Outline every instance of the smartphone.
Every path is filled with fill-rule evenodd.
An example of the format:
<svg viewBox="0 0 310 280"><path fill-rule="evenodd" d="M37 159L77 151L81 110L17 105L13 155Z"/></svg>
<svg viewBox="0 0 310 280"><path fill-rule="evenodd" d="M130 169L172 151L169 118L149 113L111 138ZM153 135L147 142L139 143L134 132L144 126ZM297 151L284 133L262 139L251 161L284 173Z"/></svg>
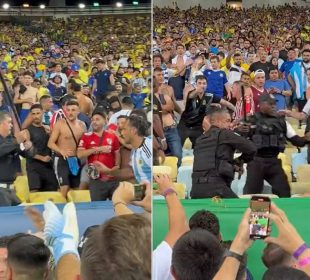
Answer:
<svg viewBox="0 0 310 280"><path fill-rule="evenodd" d="M253 196L250 201L250 205L251 211L249 223L249 230L250 238L253 239L262 239L266 238L269 234L268 230L269 224L269 219L266 215L270 213L270 208L271 202L269 197L261 196Z"/></svg>
<svg viewBox="0 0 310 280"><path fill-rule="evenodd" d="M134 187L134 200L136 201L140 201L144 199L146 190L146 186L142 184L135 184Z"/></svg>

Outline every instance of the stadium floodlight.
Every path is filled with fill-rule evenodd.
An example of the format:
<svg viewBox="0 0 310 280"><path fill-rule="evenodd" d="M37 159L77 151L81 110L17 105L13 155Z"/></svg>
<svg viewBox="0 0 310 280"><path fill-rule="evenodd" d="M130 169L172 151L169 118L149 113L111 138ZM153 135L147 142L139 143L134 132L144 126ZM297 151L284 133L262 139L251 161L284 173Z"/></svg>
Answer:
<svg viewBox="0 0 310 280"><path fill-rule="evenodd" d="M29 8L29 4L28 3L24 3L23 6L25 8Z"/></svg>
<svg viewBox="0 0 310 280"><path fill-rule="evenodd" d="M133 1L132 4L135 5L139 5L139 2L137 1Z"/></svg>
<svg viewBox="0 0 310 280"><path fill-rule="evenodd" d="M99 3L98 2L94 2L93 5L95 7L99 7Z"/></svg>
<svg viewBox="0 0 310 280"><path fill-rule="evenodd" d="M42 5L39 5L40 10L41 9L45 9L46 6L44 4L40 4Z"/></svg>
<svg viewBox="0 0 310 280"><path fill-rule="evenodd" d="M2 9L9 9L10 5L8 3L4 3L2 7L4 8Z"/></svg>
<svg viewBox="0 0 310 280"><path fill-rule="evenodd" d="M124 6L123 5L121 2L117 2L116 5L116 7L120 8Z"/></svg>
<svg viewBox="0 0 310 280"><path fill-rule="evenodd" d="M81 9L85 8L85 4L83 3L81 3L77 6Z"/></svg>

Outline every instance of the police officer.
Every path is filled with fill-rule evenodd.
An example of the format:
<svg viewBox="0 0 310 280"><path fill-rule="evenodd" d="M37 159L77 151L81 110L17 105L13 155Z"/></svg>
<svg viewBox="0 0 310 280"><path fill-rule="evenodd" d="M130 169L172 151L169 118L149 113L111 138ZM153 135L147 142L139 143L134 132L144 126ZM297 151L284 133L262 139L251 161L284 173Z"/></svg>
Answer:
<svg viewBox="0 0 310 280"><path fill-rule="evenodd" d="M281 164L281 161L277 155L285 150L286 139L296 146L301 147L308 143L310 138L308 133L303 137L298 136L289 123L285 121L285 117L276 113L276 100L272 95L266 94L260 96L259 103L260 112L256 113L250 120L251 128L249 131L248 135L256 145L258 151L253 161L250 162L247 167L247 177L244 189L244 194L256 194L262 192L265 179L272 187L272 192L280 197L290 197L290 187L286 176Z"/></svg>
<svg viewBox="0 0 310 280"><path fill-rule="evenodd" d="M198 75L196 78L196 88L194 88L188 93L186 101L185 109L182 113L178 128L179 135L181 139L181 146L183 147L185 141L188 137L192 143L192 147L194 148L196 140L203 132L202 125L203 120L205 116L207 110L210 108L211 104L219 104L225 106L234 111L235 107L229 102L217 96L210 93L204 93L207 86L207 82L206 78L202 75Z"/></svg>
<svg viewBox="0 0 310 280"><path fill-rule="evenodd" d="M26 140L28 136L22 132L15 137L11 135L12 127L12 119L9 114L4 112L0 112L0 206L12 206L20 204L20 201L16 195L13 183L16 179L17 173L20 169L19 154L26 156L26 155L30 156L33 151L31 142Z"/></svg>
<svg viewBox="0 0 310 280"><path fill-rule="evenodd" d="M209 114L204 120L203 126L205 131L197 140L194 150L194 158L192 180L192 185L191 198L208 198L218 196L225 198L236 198L237 196L230 188L231 183L234 178L235 168L237 165L241 166L243 162L248 162L252 160L256 152L255 144L229 129L231 125L231 117L228 111L221 109L216 109ZM234 154L237 148L243 154L234 161ZM211 126L208 128L208 120Z"/></svg>

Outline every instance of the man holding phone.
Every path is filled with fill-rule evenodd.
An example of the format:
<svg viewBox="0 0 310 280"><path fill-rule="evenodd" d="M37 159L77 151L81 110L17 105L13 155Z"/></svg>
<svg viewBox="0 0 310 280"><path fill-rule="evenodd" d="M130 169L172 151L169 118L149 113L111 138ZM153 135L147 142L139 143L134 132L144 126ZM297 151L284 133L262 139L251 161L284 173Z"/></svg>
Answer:
<svg viewBox="0 0 310 280"><path fill-rule="evenodd" d="M119 183L113 176L108 175L104 172L100 172L97 168L95 164L100 163L104 165L111 170L117 170L120 166L120 145L117 136L104 130L104 126L107 122L105 114L100 111L94 111L92 118L92 128L93 132L85 133L80 140L77 155L80 158L87 158L88 168L88 173L91 179L89 185L90 189L91 201L98 201L111 199L113 194Z"/></svg>

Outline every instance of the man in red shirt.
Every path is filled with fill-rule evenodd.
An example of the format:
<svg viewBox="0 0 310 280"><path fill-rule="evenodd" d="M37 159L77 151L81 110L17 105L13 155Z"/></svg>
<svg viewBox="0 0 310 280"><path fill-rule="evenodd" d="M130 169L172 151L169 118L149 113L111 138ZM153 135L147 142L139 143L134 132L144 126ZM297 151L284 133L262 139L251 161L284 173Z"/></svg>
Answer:
<svg viewBox="0 0 310 280"><path fill-rule="evenodd" d="M254 72L254 81L252 86L251 87L254 104L255 109L255 113L258 112L259 112L259 103L258 101L260 96L264 94L268 94L268 93L264 87L265 85L265 72L262 70L260 69Z"/></svg>
<svg viewBox="0 0 310 280"><path fill-rule="evenodd" d="M109 199L111 199L114 191L117 187L119 183L115 177L102 173L98 173L93 163L100 162L110 169L113 170L119 169L120 165L120 145L117 137L109 132L104 130L104 126L106 125L107 121L105 114L101 112L95 111L92 116L92 132L86 133L81 137L77 153L78 158L87 158L88 168L88 173L91 179L89 184L91 199L93 201L99 201Z"/></svg>

